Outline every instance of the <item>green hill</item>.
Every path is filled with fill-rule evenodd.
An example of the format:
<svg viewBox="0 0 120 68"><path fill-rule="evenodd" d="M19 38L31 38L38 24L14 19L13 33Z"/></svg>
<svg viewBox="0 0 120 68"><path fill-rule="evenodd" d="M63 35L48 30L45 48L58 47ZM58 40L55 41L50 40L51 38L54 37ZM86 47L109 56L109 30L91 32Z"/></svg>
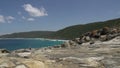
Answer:
<svg viewBox="0 0 120 68"><path fill-rule="evenodd" d="M120 17L119 19L115 19L102 22L97 22L86 24L76 25L68 27L65 28L57 31L56 32L52 31L35 31L29 32L15 33L7 35L0 36L0 37L4 38L8 37L6 38L17 38L15 37L19 38L18 37L26 38L30 38L28 37L33 38L40 38L38 37L43 38L48 38L63 39L72 39L77 37L81 37L79 36L86 32L98 29L100 29L107 26L110 27L120 26Z"/></svg>
<svg viewBox="0 0 120 68"><path fill-rule="evenodd" d="M119 26L120 24L120 19L113 19L115 20L110 20L102 22L97 22L86 24L80 25L76 25L65 28L60 30L56 32L57 33L55 34L61 38L72 39L78 37L82 34L86 32L91 31L93 30L102 28L106 26L110 27Z"/></svg>
<svg viewBox="0 0 120 68"><path fill-rule="evenodd" d="M33 31L29 32L26 32L14 33L0 36L2 38L48 38L55 32L53 31Z"/></svg>

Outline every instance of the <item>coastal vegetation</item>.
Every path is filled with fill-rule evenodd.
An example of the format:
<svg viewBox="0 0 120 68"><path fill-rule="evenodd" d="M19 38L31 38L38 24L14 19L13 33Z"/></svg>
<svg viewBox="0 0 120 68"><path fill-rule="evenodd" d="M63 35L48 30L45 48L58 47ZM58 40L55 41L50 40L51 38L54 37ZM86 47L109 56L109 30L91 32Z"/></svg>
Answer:
<svg viewBox="0 0 120 68"><path fill-rule="evenodd" d="M116 19L114 19L106 21L100 22L96 22L85 24L76 25L67 27L59 30L57 31L36 31L26 32L14 33L0 36L2 38L43 38L58 39L73 39L77 37L79 37L84 33L88 32L89 31L100 29L107 26L108 27L115 27L120 25L120 18Z"/></svg>
<svg viewBox="0 0 120 68"><path fill-rule="evenodd" d="M54 32L55 31L32 31L28 32L22 32L9 34L4 35L0 36L2 38L47 38L51 36Z"/></svg>

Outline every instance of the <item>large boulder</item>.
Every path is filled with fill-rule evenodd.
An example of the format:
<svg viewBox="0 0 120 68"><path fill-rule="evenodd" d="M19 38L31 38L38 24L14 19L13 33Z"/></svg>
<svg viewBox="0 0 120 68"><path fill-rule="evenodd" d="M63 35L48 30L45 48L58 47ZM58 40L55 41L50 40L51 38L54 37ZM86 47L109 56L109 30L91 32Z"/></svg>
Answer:
<svg viewBox="0 0 120 68"><path fill-rule="evenodd" d="M100 36L100 30L94 30L90 32L92 33L88 36L90 37L98 39Z"/></svg>
<svg viewBox="0 0 120 68"><path fill-rule="evenodd" d="M101 35L100 38L101 41L106 41L107 39L107 35Z"/></svg>
<svg viewBox="0 0 120 68"><path fill-rule="evenodd" d="M111 30L111 34L115 34L120 33L120 28L112 28Z"/></svg>
<svg viewBox="0 0 120 68"><path fill-rule="evenodd" d="M88 36L86 36L85 39L86 42L88 42L92 39Z"/></svg>
<svg viewBox="0 0 120 68"><path fill-rule="evenodd" d="M105 35L109 33L110 32L110 28L109 27L106 27L102 28L102 29L100 33L101 35Z"/></svg>
<svg viewBox="0 0 120 68"><path fill-rule="evenodd" d="M5 49L0 49L0 53L9 53L11 52Z"/></svg>
<svg viewBox="0 0 120 68"><path fill-rule="evenodd" d="M98 31L99 30L93 30L91 33L91 37L95 37L97 35Z"/></svg>
<svg viewBox="0 0 120 68"><path fill-rule="evenodd" d="M70 47L69 41L66 41L62 44L61 45L62 48Z"/></svg>

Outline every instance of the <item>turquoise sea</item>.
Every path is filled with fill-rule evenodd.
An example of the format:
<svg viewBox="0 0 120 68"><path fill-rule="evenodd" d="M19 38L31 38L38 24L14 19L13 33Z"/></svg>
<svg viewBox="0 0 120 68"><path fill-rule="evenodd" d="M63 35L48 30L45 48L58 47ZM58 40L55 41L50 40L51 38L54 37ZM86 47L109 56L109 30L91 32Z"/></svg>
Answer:
<svg viewBox="0 0 120 68"><path fill-rule="evenodd" d="M13 38L15 39L10 38L12 39L8 38L10 39L0 39L0 49L1 49L5 48L3 49L13 50L27 48L38 48L52 46L61 44L64 42L61 40L49 40L51 39L47 40L49 39L34 38L28 38L24 39L24 38L19 39L21 38L17 39Z"/></svg>

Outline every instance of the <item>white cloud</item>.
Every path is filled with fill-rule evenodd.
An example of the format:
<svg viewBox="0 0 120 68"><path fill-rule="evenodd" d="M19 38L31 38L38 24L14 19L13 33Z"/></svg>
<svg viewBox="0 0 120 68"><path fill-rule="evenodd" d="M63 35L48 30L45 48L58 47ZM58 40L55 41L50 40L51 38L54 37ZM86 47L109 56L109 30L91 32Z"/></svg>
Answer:
<svg viewBox="0 0 120 68"><path fill-rule="evenodd" d="M5 22L10 23L15 19L13 16L6 16L0 15L0 23L7 23Z"/></svg>
<svg viewBox="0 0 120 68"><path fill-rule="evenodd" d="M10 23L15 19L13 16L7 16L6 19L7 22Z"/></svg>
<svg viewBox="0 0 120 68"><path fill-rule="evenodd" d="M45 9L46 8L41 7L40 9L32 6L31 4L24 4L23 6L25 11L29 13L29 15L34 17L47 16L48 15Z"/></svg>
<svg viewBox="0 0 120 68"><path fill-rule="evenodd" d="M0 15L0 23L4 23L5 21L5 19L3 15Z"/></svg>
<svg viewBox="0 0 120 68"><path fill-rule="evenodd" d="M27 20L30 21L34 21L36 19L32 18L28 18Z"/></svg>

